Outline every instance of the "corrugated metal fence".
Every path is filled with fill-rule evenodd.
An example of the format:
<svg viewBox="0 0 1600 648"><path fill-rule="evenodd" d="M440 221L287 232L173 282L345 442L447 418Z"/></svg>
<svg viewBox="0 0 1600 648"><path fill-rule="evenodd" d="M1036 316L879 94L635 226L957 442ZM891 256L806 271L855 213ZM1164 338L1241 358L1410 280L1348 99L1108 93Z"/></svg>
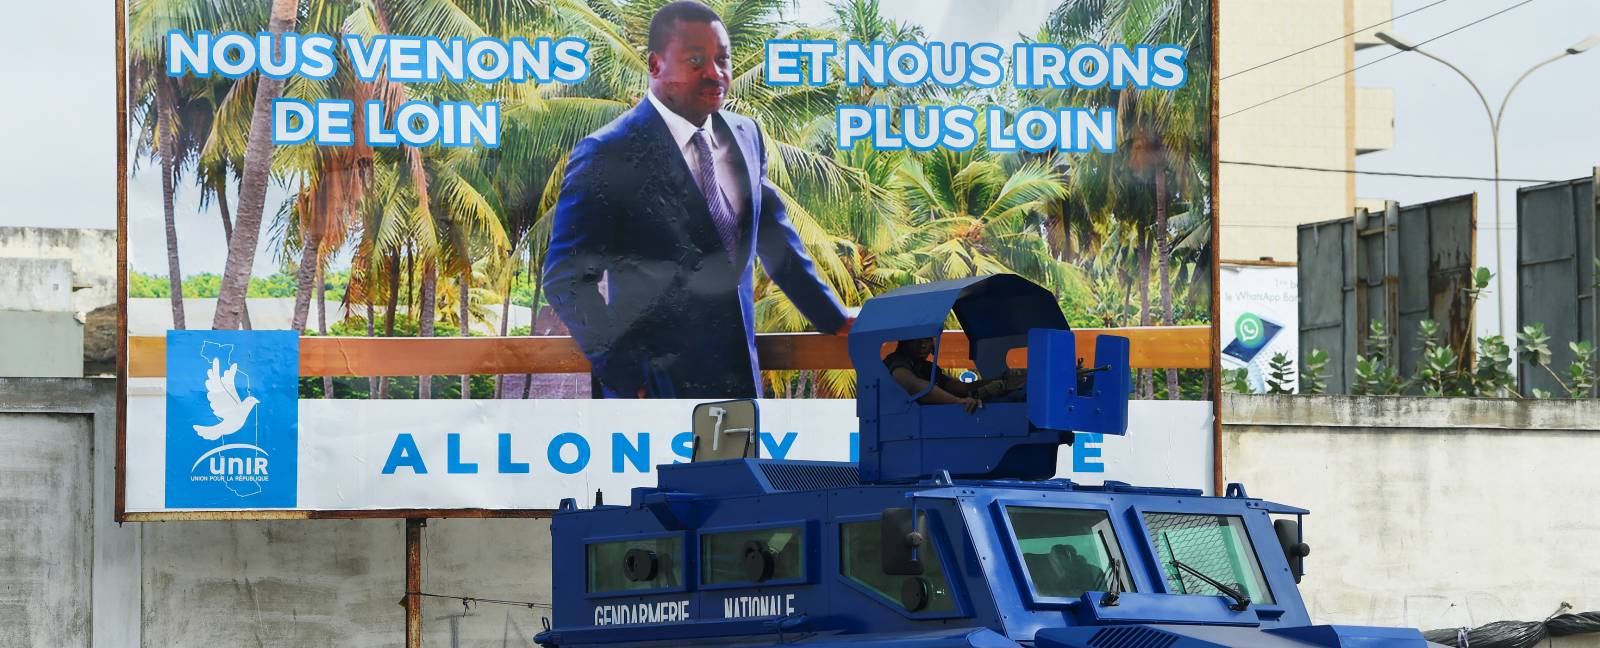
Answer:
<svg viewBox="0 0 1600 648"><path fill-rule="evenodd" d="M1595 267L1597 255L1595 220L1600 172L1598 167L1593 175L1568 181L1521 188L1517 192L1518 226L1518 277L1517 320L1519 329L1527 324L1542 323L1548 335L1553 367L1561 374L1574 358L1568 343L1580 340L1596 341L1596 288ZM1519 391L1528 396L1534 388L1547 390L1564 397L1566 392L1547 371L1519 362Z"/></svg>
<svg viewBox="0 0 1600 648"><path fill-rule="evenodd" d="M1472 354L1470 320L1465 289L1470 287L1475 258L1476 193L1416 205L1393 206L1385 212L1369 214L1360 209L1354 217L1299 225L1298 236L1300 368L1305 366L1306 355L1316 348L1328 353L1327 384L1329 393L1348 394L1358 355L1369 353L1369 322L1381 321L1389 334L1388 357L1398 359L1402 377L1415 372L1421 348L1418 324L1427 318L1436 321L1449 345Z"/></svg>

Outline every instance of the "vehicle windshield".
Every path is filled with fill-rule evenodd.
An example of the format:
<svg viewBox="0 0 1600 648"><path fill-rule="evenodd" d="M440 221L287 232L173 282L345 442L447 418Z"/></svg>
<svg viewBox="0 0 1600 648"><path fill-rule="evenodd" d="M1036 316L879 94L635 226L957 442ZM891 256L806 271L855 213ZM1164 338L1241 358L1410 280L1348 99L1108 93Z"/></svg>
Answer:
<svg viewBox="0 0 1600 648"><path fill-rule="evenodd" d="M1005 510L1033 588L1035 598L1076 598L1089 591L1111 591L1113 579L1120 578L1120 591L1134 591L1126 570L1126 564L1105 511L1055 508L1007 506Z"/></svg>
<svg viewBox="0 0 1600 648"><path fill-rule="evenodd" d="M1227 596L1218 588L1174 565L1174 561L1180 562L1245 594L1251 602L1272 604L1274 600L1265 580L1242 518L1236 516L1162 513L1145 513L1143 517L1171 593L1192 595Z"/></svg>

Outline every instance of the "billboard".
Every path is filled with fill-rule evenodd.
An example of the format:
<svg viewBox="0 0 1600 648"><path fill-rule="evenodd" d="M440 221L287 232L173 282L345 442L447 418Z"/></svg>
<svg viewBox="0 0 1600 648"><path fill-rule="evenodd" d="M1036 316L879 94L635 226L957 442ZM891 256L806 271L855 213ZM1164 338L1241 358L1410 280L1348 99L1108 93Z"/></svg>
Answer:
<svg viewBox="0 0 1600 648"><path fill-rule="evenodd" d="M553 506L547 499L424 496L496 488L480 475L370 500L323 497L351 472L375 485L407 425L422 456L444 447L445 462L429 461L430 478L452 477L451 447L498 451L499 438L529 449L573 433L595 449L615 434L648 429L667 447L693 401L745 397L781 400L817 439L812 457L848 457L851 417L833 418L855 393L842 339L863 301L900 286L983 274L1016 273L1052 290L1074 328L1167 327L1209 357L1213 302L1214 9L1204 0L1134 3L794 2L618 0L548 0L510 5L444 0L423 11L416 3L226 0L179 7L163 0L124 0L122 228L124 337L123 512L474 509L511 512ZM1209 399L1208 361L1143 363L1135 386L1141 398ZM550 492L588 498L593 489L550 477ZM284 446L233 440L251 431ZM267 331L290 331L295 350Z"/></svg>
<svg viewBox="0 0 1600 648"><path fill-rule="evenodd" d="M1280 355L1291 363L1291 370L1299 369L1298 320L1299 304L1298 269L1291 265L1237 264L1224 262L1220 271L1219 338L1221 345L1221 361L1224 371L1246 370L1246 381L1254 393L1267 393L1271 359ZM1297 390L1297 379L1279 387L1293 391ZM1291 378L1299 378L1296 372Z"/></svg>

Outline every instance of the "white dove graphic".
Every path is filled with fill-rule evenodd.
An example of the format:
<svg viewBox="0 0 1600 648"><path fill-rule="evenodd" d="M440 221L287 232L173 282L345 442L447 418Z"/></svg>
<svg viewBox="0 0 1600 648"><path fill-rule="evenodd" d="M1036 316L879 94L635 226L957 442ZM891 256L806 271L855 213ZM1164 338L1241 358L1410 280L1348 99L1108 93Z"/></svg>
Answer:
<svg viewBox="0 0 1600 648"><path fill-rule="evenodd" d="M260 401L253 396L240 400L236 387L236 375L238 367L236 363L230 365L226 372L220 372L220 364L218 358L213 358L205 384L207 397L212 411L219 420L216 424L208 426L194 425L194 430L205 440L215 440L239 430L245 423L250 413Z"/></svg>

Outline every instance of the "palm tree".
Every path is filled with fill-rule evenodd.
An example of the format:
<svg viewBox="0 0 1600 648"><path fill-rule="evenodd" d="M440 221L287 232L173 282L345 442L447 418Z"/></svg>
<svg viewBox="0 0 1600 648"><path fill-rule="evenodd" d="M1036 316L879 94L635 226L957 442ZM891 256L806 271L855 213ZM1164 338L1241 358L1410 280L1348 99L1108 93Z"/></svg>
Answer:
<svg viewBox="0 0 1600 648"><path fill-rule="evenodd" d="M1184 86L1174 91L1102 88L1033 92L1034 99L1079 106L1115 106L1118 111L1118 152L1084 155L1073 174L1073 185L1088 211L1147 223L1154 240L1140 240L1141 324L1148 325L1149 247L1154 243L1161 304L1161 324L1173 323L1172 253L1168 212L1171 202L1182 197L1197 205L1208 183L1209 91L1209 24L1206 4L1195 0L1065 0L1039 31L1039 40L1067 43L1094 42L1106 45L1177 44L1188 50L1188 77ZM1167 370L1167 393L1175 398L1178 392L1176 369ZM1140 380L1142 396L1153 393L1146 373Z"/></svg>
<svg viewBox="0 0 1600 648"><path fill-rule="evenodd" d="M226 79L171 78L166 76L166 36L169 31L253 31L266 20L259 3L214 3L201 0L129 0L126 41L128 52L131 109L136 122L140 123L139 147L157 162L162 176L164 217L168 257L168 273L174 328L186 328L182 304L182 277L173 199L184 169L198 157L210 126L217 91L232 84Z"/></svg>
<svg viewBox="0 0 1600 648"><path fill-rule="evenodd" d="M182 118L190 114L203 114L202 110L190 110L195 101L191 88L198 84L186 79L175 79L153 72L165 67L165 52L155 52L152 58L135 56L131 62L134 76L143 78L143 83L135 84L135 118L142 124L137 148L156 163L161 179L169 290L173 328L181 330L186 328L183 306L182 275L174 206L177 187L183 167L194 152L194 121Z"/></svg>
<svg viewBox="0 0 1600 648"><path fill-rule="evenodd" d="M228 190L230 179L236 183L239 168L234 160L224 158L212 160L202 151L201 158L196 165L197 182L200 189L199 206L203 211L213 200L217 205L224 234L223 245L227 246L232 236L232 218L228 198ZM249 312L247 306L243 309L241 322L242 328L247 330L251 328ZM211 141L208 135L207 149Z"/></svg>
<svg viewBox="0 0 1600 648"><path fill-rule="evenodd" d="M152 141L160 159L163 200L163 206L173 327L180 330L186 328L182 300L182 277L174 210L174 196L181 160L184 156L179 145L181 127L179 123L175 81L169 78L155 78L155 131Z"/></svg>
<svg viewBox="0 0 1600 648"><path fill-rule="evenodd" d="M404 33L451 37L577 35L590 41L591 76L577 85L360 83L350 78L347 63L329 80L292 79L287 85L249 76L212 90L213 117L199 154L202 189L226 204L229 173L241 183L216 327L241 299L263 218L264 186L269 179L298 189L271 229L300 261L294 326L303 328L328 259L351 241L356 253L345 304L366 303L369 335L377 334L377 310L384 310L383 334L394 335L403 274L422 336L433 335L436 321L455 322L466 335L483 305L499 299L504 306L524 258L534 272L541 267L549 211L558 197L566 154L578 140L642 100L648 77L643 44L651 15L667 0L551 0L511 3L476 0L364 0L353 5L333 0L273 0L269 31L302 25L304 30L361 36ZM1064 295L1089 296L1100 282L1126 277L1133 250L1145 249L1143 292L1148 302L1150 246L1165 279L1171 250L1165 239L1105 225L1119 218L1148 223L1165 217L1147 187L1152 182L1184 195L1190 171L1168 160L1161 179L1127 173L1133 162L1074 164L1062 155L997 155L984 151L920 153L835 149L831 124L838 102L1014 102L1014 96L962 95L941 89L770 87L759 80L765 41L773 38L920 39L918 26L882 20L875 0L847 0L837 5L835 23L820 28L795 26L781 20L786 0L711 0L730 30L736 58L728 108L758 118L767 137L768 173L820 271L848 305L904 283L990 272L1018 272ZM375 98L393 106L405 100L500 102L504 113L498 149L314 147L263 148L262 98L280 95L302 98ZM757 326L760 331L802 331L807 324L759 269L756 280ZM854 389L850 372L789 375L785 393L843 395ZM1115 256L1122 264L1080 271L1062 261L1073 256L1111 264L1089 252L1107 242L1133 242ZM1141 112L1133 94L1114 99L1149 124L1179 109L1153 103ZM209 6L205 0L133 0L144 3ZM263 14L254 24L234 20L240 31L254 32L270 20ZM1172 285L1164 281L1163 301L1170 320ZM1102 0L1136 7L1153 0ZM1050 244L1071 232L1073 247ZM431 377L421 377L421 394L430 392ZM380 380L373 392L381 397L388 383ZM508 333L508 307L499 324Z"/></svg>
<svg viewBox="0 0 1600 648"><path fill-rule="evenodd" d="M291 330L304 331L314 284L320 291L320 276L333 254L344 246L347 236L352 230L357 206L371 181L372 165L371 149L362 145L348 147L314 147L313 154L316 160L308 173L303 174L304 182L295 199L291 222L298 230L301 252L297 276L296 298L291 323Z"/></svg>
<svg viewBox="0 0 1600 648"><path fill-rule="evenodd" d="M213 324L214 329L238 328L243 316L244 305L262 222L266 188L273 153L270 130L271 102L281 96L284 80L258 77L242 171L239 206L234 235L230 242ZM298 0L273 0L267 31L277 38L294 27L298 17Z"/></svg>

